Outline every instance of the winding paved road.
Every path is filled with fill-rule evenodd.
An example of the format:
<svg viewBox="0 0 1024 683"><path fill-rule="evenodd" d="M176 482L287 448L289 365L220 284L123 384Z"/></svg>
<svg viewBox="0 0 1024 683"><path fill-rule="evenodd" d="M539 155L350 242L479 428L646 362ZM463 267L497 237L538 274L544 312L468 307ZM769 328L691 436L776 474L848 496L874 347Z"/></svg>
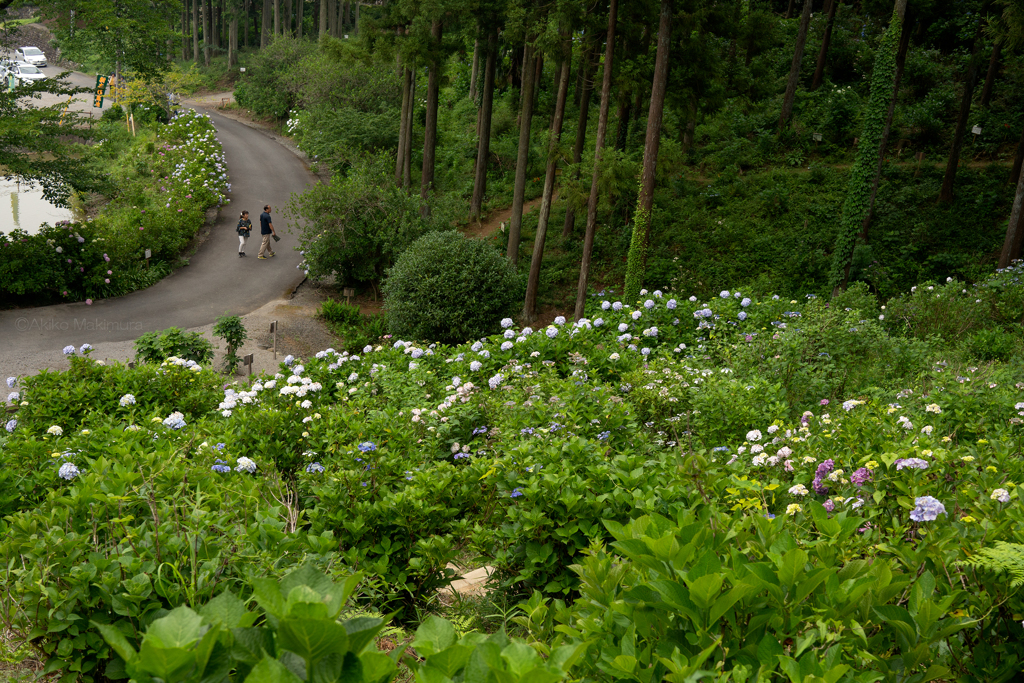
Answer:
<svg viewBox="0 0 1024 683"><path fill-rule="evenodd" d="M298 234L287 226L280 211L291 196L315 181L305 164L292 152L258 130L210 111L226 156L232 191L208 237L186 265L150 288L121 297L93 302L0 311L0 355L4 366L18 365L18 374L29 374L44 367L55 367L64 345L132 340L145 332L173 327L185 329L207 325L226 312L242 316L275 299L286 296L303 280L303 272L296 268L303 258L296 249ZM274 225L281 239L276 245L277 257L261 261L256 258L259 246L258 215L267 203L273 206ZM240 210L247 209L257 228L248 242L246 259L237 257L238 240L235 228ZM71 81L90 78L82 74L75 74Z"/></svg>

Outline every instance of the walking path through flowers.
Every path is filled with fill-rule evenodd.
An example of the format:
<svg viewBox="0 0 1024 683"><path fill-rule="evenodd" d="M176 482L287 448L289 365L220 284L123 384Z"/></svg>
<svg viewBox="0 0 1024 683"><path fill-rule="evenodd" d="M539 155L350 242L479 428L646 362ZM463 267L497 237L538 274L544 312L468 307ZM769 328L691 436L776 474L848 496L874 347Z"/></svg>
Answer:
<svg viewBox="0 0 1024 683"><path fill-rule="evenodd" d="M185 266L151 288L113 299L33 308L0 311L0 375L32 374L43 368L65 367L61 348L70 344L130 341L146 332L170 327L191 328L207 325L225 313L244 315L276 299L289 296L305 275L297 268L303 257L294 249L298 236L281 214L290 196L314 181L306 165L294 153L258 130L209 110L226 157L232 188L230 204L225 205L209 230L210 234ZM251 257L242 259L237 256L238 239L234 229L239 211L246 209L255 218L269 202L273 207L274 226L282 239L275 246L277 257L263 261L256 259L260 236L254 233L247 251Z"/></svg>

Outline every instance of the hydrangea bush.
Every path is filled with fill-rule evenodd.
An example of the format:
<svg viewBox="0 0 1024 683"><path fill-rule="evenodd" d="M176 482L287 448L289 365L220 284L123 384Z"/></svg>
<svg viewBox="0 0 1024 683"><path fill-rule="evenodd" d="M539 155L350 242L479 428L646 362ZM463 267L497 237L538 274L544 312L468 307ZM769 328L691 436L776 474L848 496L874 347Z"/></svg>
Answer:
<svg viewBox="0 0 1024 683"><path fill-rule="evenodd" d="M2 449L2 476L20 495L4 498L4 540L14 628L50 657L51 667L89 673L120 665L95 628L113 626L136 646L147 622L182 604L194 609L227 588L258 597L263 576L280 577L306 560L339 573L365 572L359 598L408 621L455 575L448 563L470 553L495 566L494 587L524 601L518 621L542 656L570 646L582 653L567 676L588 680L679 680L698 674L721 683L761 679L855 681L1006 680L1024 663L1021 586L975 560L995 543L1023 544L1024 382L1019 363L978 362L956 345L894 337L872 298L855 291L831 301L781 299L731 291L708 301L655 290L632 304L594 296L584 319L535 330L495 317L493 335L455 346L386 337L356 353L327 349L310 358L286 358L276 373L226 385L210 370L175 362L137 370L102 365L72 347L70 371L16 379L19 411Z"/></svg>

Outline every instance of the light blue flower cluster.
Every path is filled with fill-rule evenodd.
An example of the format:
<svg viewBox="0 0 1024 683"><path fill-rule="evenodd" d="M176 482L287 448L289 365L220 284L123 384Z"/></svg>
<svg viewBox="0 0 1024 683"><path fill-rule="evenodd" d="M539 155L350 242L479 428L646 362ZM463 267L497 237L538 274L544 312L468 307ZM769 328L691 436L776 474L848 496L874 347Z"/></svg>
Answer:
<svg viewBox="0 0 1024 683"><path fill-rule="evenodd" d="M80 470L72 463L66 462L61 465L58 472L58 476L66 480L72 480L80 474Z"/></svg>
<svg viewBox="0 0 1024 683"><path fill-rule="evenodd" d="M184 428L187 424L182 413L176 411L162 421L164 426L177 430Z"/></svg>
<svg viewBox="0 0 1024 683"><path fill-rule="evenodd" d="M915 503L915 507L910 514L911 519L918 522L935 520L939 514L947 514L944 505L932 496L924 496L916 498Z"/></svg>

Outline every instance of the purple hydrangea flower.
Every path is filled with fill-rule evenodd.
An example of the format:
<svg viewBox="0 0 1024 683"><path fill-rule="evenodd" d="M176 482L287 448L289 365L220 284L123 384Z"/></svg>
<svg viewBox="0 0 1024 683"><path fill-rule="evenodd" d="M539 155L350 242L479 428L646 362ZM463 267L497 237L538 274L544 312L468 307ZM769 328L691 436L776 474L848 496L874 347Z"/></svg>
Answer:
<svg viewBox="0 0 1024 683"><path fill-rule="evenodd" d="M932 496L924 496L916 498L915 503L916 507L911 511L910 515L911 519L918 522L935 520L939 514L947 514L943 504Z"/></svg>

